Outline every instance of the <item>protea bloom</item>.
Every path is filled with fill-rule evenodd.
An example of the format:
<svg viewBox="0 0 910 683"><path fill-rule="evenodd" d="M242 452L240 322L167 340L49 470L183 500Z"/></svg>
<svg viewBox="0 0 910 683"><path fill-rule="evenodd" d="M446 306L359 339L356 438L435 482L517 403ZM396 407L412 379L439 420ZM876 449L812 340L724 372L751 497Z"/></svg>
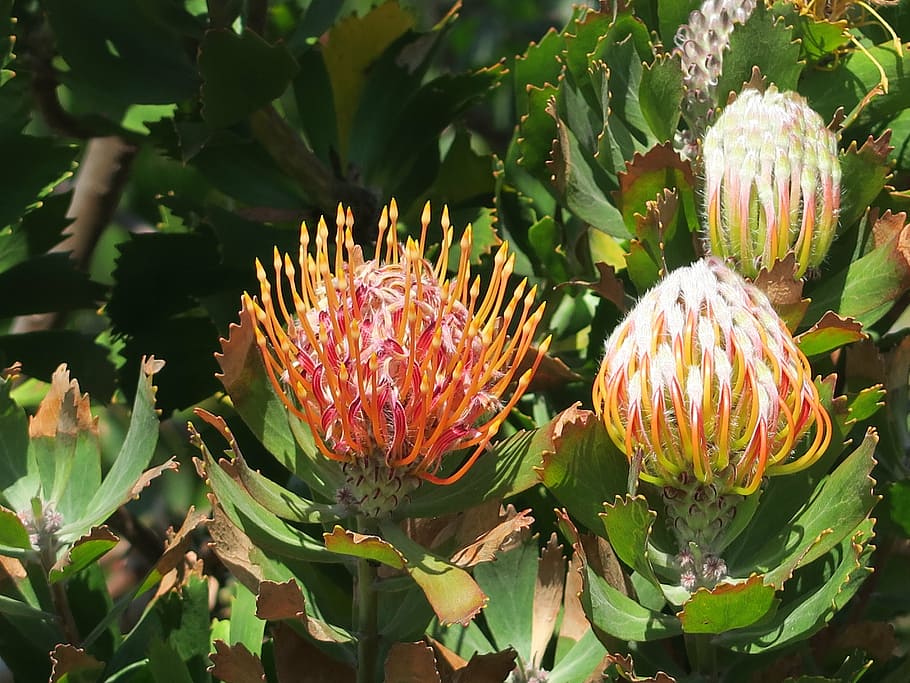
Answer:
<svg viewBox="0 0 910 683"><path fill-rule="evenodd" d="M841 173L836 136L801 96L793 92L780 92L772 85L764 94L749 88L727 106L705 137L703 149L705 180L705 208L711 253L734 259L743 274L754 278L763 266L771 267L791 251L795 252L798 278L822 263L835 236L839 211Z"/></svg>
<svg viewBox="0 0 910 683"><path fill-rule="evenodd" d="M508 401L502 398L518 374L518 363L534 354L530 345L544 308L534 304L535 289L526 292L525 280L509 293L514 257L504 242L495 255L491 280L482 291L480 278L471 276L472 227L465 229L455 277L447 277L453 234L446 209L442 215L443 239L435 265L424 258L430 214L429 204L423 209L421 240L397 241L397 207L394 202L382 212L375 257L366 261L352 238L353 215L338 208L333 246L326 223L320 219L315 236L315 252L309 255L310 233L303 224L297 266L289 255L274 254L275 287L258 261L257 270L261 291L259 304L245 296L257 322L255 334L269 377L291 413L308 424L323 455L344 465L348 484L338 498L372 517L388 513L421 479L436 484L453 484L473 465L528 385L548 342L544 343L528 369L521 373ZM458 466L439 474L445 455L468 448L474 449Z"/></svg>
<svg viewBox="0 0 910 683"><path fill-rule="evenodd" d="M714 552L714 541L743 497L757 491L764 476L791 473L810 466L824 452L831 438L831 423L812 380L810 366L764 294L717 259L710 257L672 272L644 296L608 339L605 357L594 385L593 402L612 439L636 467L641 480L660 486L682 551L694 542L708 559Z"/></svg>

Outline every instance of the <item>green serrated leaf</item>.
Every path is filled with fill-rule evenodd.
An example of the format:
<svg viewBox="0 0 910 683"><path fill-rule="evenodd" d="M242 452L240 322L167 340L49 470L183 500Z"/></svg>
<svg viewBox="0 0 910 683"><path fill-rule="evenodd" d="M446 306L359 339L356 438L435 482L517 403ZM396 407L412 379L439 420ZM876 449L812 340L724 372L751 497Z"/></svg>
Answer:
<svg viewBox="0 0 910 683"><path fill-rule="evenodd" d="M544 455L542 467L536 468L542 482L570 512L590 530L601 535L606 533L600 518L603 502L625 494L628 489L629 465L625 456L616 449L602 424L592 412L571 408L555 418L549 427L549 435L552 440L551 451Z"/></svg>
<svg viewBox="0 0 910 683"><path fill-rule="evenodd" d="M773 586L764 584L760 575L754 575L742 583L724 583L710 590L702 587L692 595L678 615L685 633L722 633L751 625L763 618L775 607L775 590Z"/></svg>
<svg viewBox="0 0 910 683"><path fill-rule="evenodd" d="M639 101L643 116L657 140L661 142L672 141L681 115L681 105L685 90L683 83L682 67L677 56L663 56L657 58L652 64L646 65L642 73L639 95Z"/></svg>
<svg viewBox="0 0 910 683"><path fill-rule="evenodd" d="M802 509L779 531L771 536L762 547L755 549L748 558L742 558L745 565L767 572L764 579L767 584L780 587L788 580L795 568L812 563L842 541L845 535L851 533L868 515L878 500L873 491L873 482L869 475L875 463L873 456L878 439L874 432L869 431L860 446L843 461L807 498L808 504Z"/></svg>
<svg viewBox="0 0 910 683"><path fill-rule="evenodd" d="M478 564L474 569L475 579L489 599L489 603L484 610L484 617L492 635L494 648L499 651L512 646L523 661L529 661L531 656L532 622L534 596L537 577L538 559L537 543L525 542L518 547L497 555L495 562Z"/></svg>
<svg viewBox="0 0 910 683"><path fill-rule="evenodd" d="M606 511L600 515L608 537L617 556L625 563L656 587L660 585L648 558L651 528L657 516L655 512L649 509L647 500L642 496L631 497L628 493L625 497L617 496L614 503L605 505Z"/></svg>
<svg viewBox="0 0 910 683"><path fill-rule="evenodd" d="M362 534L349 531L336 524L332 532L323 534L327 550L340 554L365 559L398 569L405 569L405 560L401 553L391 544L377 536Z"/></svg>
<svg viewBox="0 0 910 683"><path fill-rule="evenodd" d="M444 486L423 485L410 494L410 500L398 508L392 515L397 519L412 517L428 517L459 512L493 499L503 499L526 490L539 482L533 468L539 464L543 453L549 443L544 429L520 431L497 443L486 453L455 483Z"/></svg>
<svg viewBox="0 0 910 683"><path fill-rule="evenodd" d="M867 519L847 537L834 547L830 548L826 556L832 569L830 575L824 580L807 582L803 593L794 601L783 604L773 618L751 627L720 634L715 639L715 643L739 652L754 654L770 651L807 638L822 628L853 596L871 571L868 565L873 548L870 544L873 534L873 521Z"/></svg>
<svg viewBox="0 0 910 683"><path fill-rule="evenodd" d="M584 588L581 599L586 615L596 629L621 640L641 642L657 640L676 636L682 634L682 628L677 618L647 609L621 593L594 572L590 565L586 565L583 570Z"/></svg>
<svg viewBox="0 0 910 683"><path fill-rule="evenodd" d="M91 527L102 523L119 507L135 495L133 491L154 455L159 433L159 421L155 406L155 389L152 376L164 366L163 362L150 358L145 362L140 370L138 389L132 410L128 432L113 464L98 489L94 491L91 499L76 520L66 522L59 532L59 539L64 542L75 540L87 532Z"/></svg>
<svg viewBox="0 0 910 683"><path fill-rule="evenodd" d="M804 65L799 61L800 47L794 40L793 30L781 21L777 20L765 7L763 3L757 3L755 10L746 22L735 26L730 36L729 48L724 54L722 71L716 89L718 103L725 104L730 92L738 93L745 82L750 80L753 68L757 66L769 83L776 84L780 91L795 90Z"/></svg>
<svg viewBox="0 0 910 683"><path fill-rule="evenodd" d="M380 521L380 528L384 537L407 559L407 572L422 589L442 625L459 623L466 626L487 603L487 597L469 574L462 569L431 553L410 539L397 524L389 520Z"/></svg>
<svg viewBox="0 0 910 683"><path fill-rule="evenodd" d="M203 117L212 127L225 127L237 122L281 95L298 70L298 65L284 45L272 46L254 32L246 29L240 36L230 30L216 29L207 32L199 48L198 64L203 81L202 89Z"/></svg>
<svg viewBox="0 0 910 683"><path fill-rule="evenodd" d="M318 562L331 562L340 560L302 531L284 522L257 502L229 476L205 449L206 471L208 481L220 505L232 523L250 537L257 546L280 557L298 560Z"/></svg>

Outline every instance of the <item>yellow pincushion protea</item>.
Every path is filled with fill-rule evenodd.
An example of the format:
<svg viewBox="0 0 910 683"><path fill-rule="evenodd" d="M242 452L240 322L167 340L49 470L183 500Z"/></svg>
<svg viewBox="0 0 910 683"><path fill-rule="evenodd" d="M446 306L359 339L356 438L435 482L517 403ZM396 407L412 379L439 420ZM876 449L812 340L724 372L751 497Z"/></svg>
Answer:
<svg viewBox="0 0 910 683"><path fill-rule="evenodd" d="M261 300L245 299L257 322L255 334L269 377L291 413L308 424L322 454L344 464L349 487L338 496L374 517L388 513L419 480L448 485L460 479L477 460L528 385L549 342L535 352L530 347L544 307L534 305L535 291L523 281L509 291L515 258L503 243L494 258L491 280L483 290L480 279L471 275L472 229L468 225L460 241L461 253L454 278L447 275L453 234L446 208L442 215L443 240L435 265L424 259L430 215L429 204L423 209L421 239L398 243L396 203L382 211L375 257L366 261L352 237L353 215L338 208L333 246L325 220L320 219L315 235L315 251L310 255L310 232L302 226L297 265L289 255L274 254L274 287L261 263L257 263ZM446 454L470 448L474 451L442 477L439 472ZM519 363L533 355L531 366L519 375Z"/></svg>
<svg viewBox="0 0 910 683"><path fill-rule="evenodd" d="M641 458L640 479L670 488L713 487L711 496L730 494L749 495L758 489L764 476L794 472L810 466L826 449L832 433L830 418L820 402L808 362L762 292L731 271L718 258L709 258L676 270L646 294L608 340L604 359L594 386L593 401L611 437L630 459ZM802 452L795 453L803 436L811 430L815 433Z"/></svg>

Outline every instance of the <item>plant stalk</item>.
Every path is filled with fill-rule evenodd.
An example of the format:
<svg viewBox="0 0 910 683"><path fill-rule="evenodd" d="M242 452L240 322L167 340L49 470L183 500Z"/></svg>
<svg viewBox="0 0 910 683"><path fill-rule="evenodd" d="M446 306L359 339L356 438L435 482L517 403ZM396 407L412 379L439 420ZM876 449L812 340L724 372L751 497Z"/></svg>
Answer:
<svg viewBox="0 0 910 683"><path fill-rule="evenodd" d="M357 567L355 605L355 612L358 641L357 683L372 683L377 666L378 648L378 595L376 588L377 571L375 565L368 560L360 558ZM362 516L358 518L358 532L367 533L368 521Z"/></svg>
<svg viewBox="0 0 910 683"><path fill-rule="evenodd" d="M700 674L704 680L713 682L718 681L716 652L710 641L712 634L691 634L685 636L686 649L693 672Z"/></svg>

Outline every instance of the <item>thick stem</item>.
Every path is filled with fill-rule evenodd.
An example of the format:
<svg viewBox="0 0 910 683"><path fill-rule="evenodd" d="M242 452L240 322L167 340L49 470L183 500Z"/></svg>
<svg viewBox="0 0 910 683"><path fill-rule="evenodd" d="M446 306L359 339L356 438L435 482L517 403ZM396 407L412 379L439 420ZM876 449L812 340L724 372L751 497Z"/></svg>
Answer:
<svg viewBox="0 0 910 683"><path fill-rule="evenodd" d="M717 671L716 651L710 642L711 634L691 634L685 636L686 649L693 672L701 675L705 680L713 682L718 680Z"/></svg>
<svg viewBox="0 0 910 683"><path fill-rule="evenodd" d="M66 642L77 646L81 644L78 630L65 587L65 581L49 582L51 597L55 611L59 618ZM52 535L39 539L41 563L44 570L44 576L49 576L51 569L55 565L56 557Z"/></svg>
<svg viewBox="0 0 910 683"><path fill-rule="evenodd" d="M355 606L355 613L358 641L357 683L369 683L374 680L378 654L378 595L375 584L377 576L376 567L368 560L359 558L357 568ZM358 518L358 532L368 533L369 522L362 516Z"/></svg>

